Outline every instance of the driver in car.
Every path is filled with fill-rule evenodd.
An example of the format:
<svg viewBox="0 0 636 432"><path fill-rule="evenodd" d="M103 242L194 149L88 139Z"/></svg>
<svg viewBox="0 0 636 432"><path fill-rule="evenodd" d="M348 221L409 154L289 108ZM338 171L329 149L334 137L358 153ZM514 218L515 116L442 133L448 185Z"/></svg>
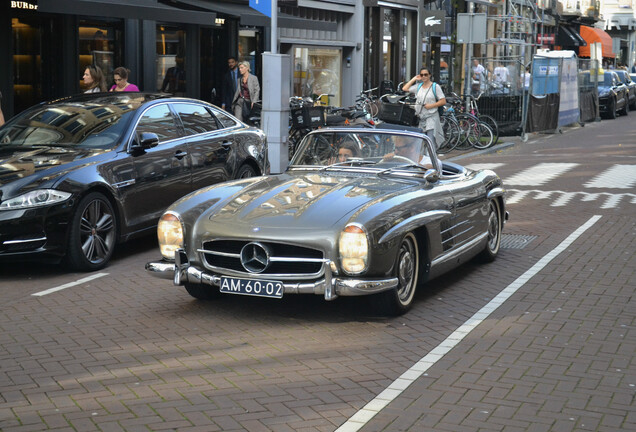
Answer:
<svg viewBox="0 0 636 432"><path fill-rule="evenodd" d="M386 154L383 158L384 161L388 161L397 157L406 158L428 169L434 169L431 158L426 154L421 154L421 150L425 150L421 141L421 139L409 136L398 135L394 137L394 152ZM440 167L441 165L441 161L437 160Z"/></svg>

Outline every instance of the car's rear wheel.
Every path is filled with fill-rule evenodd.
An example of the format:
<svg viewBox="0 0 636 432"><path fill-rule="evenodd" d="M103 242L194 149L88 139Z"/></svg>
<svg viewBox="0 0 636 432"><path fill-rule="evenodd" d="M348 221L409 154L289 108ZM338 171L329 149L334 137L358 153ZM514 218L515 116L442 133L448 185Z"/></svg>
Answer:
<svg viewBox="0 0 636 432"><path fill-rule="evenodd" d="M412 306L418 281L419 267L419 253L417 241L415 237L412 233L408 233L404 237L401 242L395 264L395 270L394 274L398 280L398 287L381 293L375 296L374 300L377 311L385 315L396 316L401 315L408 311Z"/></svg>
<svg viewBox="0 0 636 432"><path fill-rule="evenodd" d="M200 300L212 300L219 297L220 293L219 289L211 286L200 284L189 283L185 283L184 286L187 292L193 297Z"/></svg>
<svg viewBox="0 0 636 432"><path fill-rule="evenodd" d="M109 200L102 193L94 192L84 197L79 203L71 221L67 255L66 259L69 266L74 269L85 271L93 271L104 267L109 261L112 256L116 241L116 230L117 224L115 212Z"/></svg>
<svg viewBox="0 0 636 432"><path fill-rule="evenodd" d="M498 254L500 249L501 237L503 225L499 203L497 200L491 200L489 204L487 227L488 238L487 243L483 251L480 253L479 258L484 262L490 262L494 261Z"/></svg>

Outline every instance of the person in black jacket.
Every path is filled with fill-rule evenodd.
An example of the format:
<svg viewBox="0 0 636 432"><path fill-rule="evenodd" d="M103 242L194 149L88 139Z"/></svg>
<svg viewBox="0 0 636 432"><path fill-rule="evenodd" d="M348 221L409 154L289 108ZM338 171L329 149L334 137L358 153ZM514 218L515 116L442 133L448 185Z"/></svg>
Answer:
<svg viewBox="0 0 636 432"><path fill-rule="evenodd" d="M232 103L234 95L236 91L238 80L240 75L238 69L238 65L237 61L235 57L228 57L228 67L229 69L226 73L223 78L221 93L222 101L222 108L227 110L228 112L233 113L232 107Z"/></svg>

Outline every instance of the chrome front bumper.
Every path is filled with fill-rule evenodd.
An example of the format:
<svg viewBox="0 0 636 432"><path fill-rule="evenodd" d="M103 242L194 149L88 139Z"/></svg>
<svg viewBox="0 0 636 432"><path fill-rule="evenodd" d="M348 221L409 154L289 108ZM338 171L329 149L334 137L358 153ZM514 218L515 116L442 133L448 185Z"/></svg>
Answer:
<svg viewBox="0 0 636 432"><path fill-rule="evenodd" d="M308 294L323 295L326 300L332 300L340 296L356 296L373 294L392 289L398 286L398 278L372 279L361 279L333 276L330 264L327 260L324 264L324 278L313 282L288 282L282 280L285 294ZM173 280L174 285L181 286L187 283L201 284L219 287L221 282L221 276L204 272L190 265L184 252L177 250L175 263L165 261L155 262L148 262L145 267L146 271L158 278Z"/></svg>

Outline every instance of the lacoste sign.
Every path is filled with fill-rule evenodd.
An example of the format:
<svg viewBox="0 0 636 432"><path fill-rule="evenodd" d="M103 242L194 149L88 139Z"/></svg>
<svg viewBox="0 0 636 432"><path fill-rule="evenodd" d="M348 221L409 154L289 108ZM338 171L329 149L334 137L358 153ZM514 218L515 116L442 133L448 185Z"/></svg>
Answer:
<svg viewBox="0 0 636 432"><path fill-rule="evenodd" d="M423 10L420 14L420 27L422 32L439 32L444 33L446 32L445 17L445 11L435 10Z"/></svg>

